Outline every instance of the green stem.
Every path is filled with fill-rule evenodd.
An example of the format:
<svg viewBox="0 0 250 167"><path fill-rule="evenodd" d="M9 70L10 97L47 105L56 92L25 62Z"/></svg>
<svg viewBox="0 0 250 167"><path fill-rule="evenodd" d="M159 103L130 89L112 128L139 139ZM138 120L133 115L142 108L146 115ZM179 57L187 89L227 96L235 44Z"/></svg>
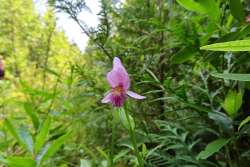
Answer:
<svg viewBox="0 0 250 167"><path fill-rule="evenodd" d="M230 154L230 151L229 146L226 145L225 147L226 151L226 156L228 160L229 167L235 167L233 164Z"/></svg>
<svg viewBox="0 0 250 167"><path fill-rule="evenodd" d="M114 113L112 113L112 135L111 139L112 137L111 142L111 146L110 161L110 167L114 167L114 161L113 163L114 155L114 146L115 132L115 124Z"/></svg>
<svg viewBox="0 0 250 167"><path fill-rule="evenodd" d="M134 149L137 159L139 163L139 167L144 167L144 164L142 158L138 149L135 135L134 130L131 125L130 118L129 120L129 115L127 111L128 110L123 109L125 110L126 118L128 122L129 126L129 134L133 144Z"/></svg>

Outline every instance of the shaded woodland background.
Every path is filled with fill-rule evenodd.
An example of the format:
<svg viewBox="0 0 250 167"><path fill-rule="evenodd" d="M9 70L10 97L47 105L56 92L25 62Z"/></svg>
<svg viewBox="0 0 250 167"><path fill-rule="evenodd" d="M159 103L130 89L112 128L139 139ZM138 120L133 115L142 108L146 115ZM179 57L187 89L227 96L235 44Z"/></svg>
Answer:
<svg viewBox="0 0 250 167"><path fill-rule="evenodd" d="M121 58L132 79L132 89L148 98L142 101L128 101L129 110L136 122L136 131L139 151L141 151L147 167L240 167L248 167L250 163L250 125L248 124L250 111L250 83L217 78L210 74L214 72L225 73L250 73L250 60L248 52L220 52L201 50L200 47L208 44L245 39L249 38L250 30L248 16L250 12L250 2L237 0L127 0L121 4L117 1L105 0L100 0L101 8L99 15L100 23L97 28L88 27L78 16L81 11L89 10L83 0L50 0L47 12L41 17L35 10L33 0L0 0L0 55L5 67L5 77L0 82L0 164L13 167L33 167L37 166L56 167L73 167L77 166L86 167L107 167L111 136L112 106L101 104L101 99L109 88L105 78L106 74L111 68L113 56ZM76 45L69 43L64 33L56 28L56 21L55 12L61 12L65 13L80 26L83 32L89 36L90 40L84 53L79 50ZM137 162L132 149L131 143L125 130L117 118L116 126L118 130L115 136L115 163L117 167L137 166ZM245 123L238 127L244 119Z"/></svg>

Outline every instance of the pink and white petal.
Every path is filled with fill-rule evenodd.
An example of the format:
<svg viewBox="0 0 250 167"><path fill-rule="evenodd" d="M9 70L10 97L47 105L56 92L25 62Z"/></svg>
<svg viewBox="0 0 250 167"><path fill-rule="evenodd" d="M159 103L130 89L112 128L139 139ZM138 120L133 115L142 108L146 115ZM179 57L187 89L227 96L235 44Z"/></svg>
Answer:
<svg viewBox="0 0 250 167"><path fill-rule="evenodd" d="M128 74L120 59L117 57L115 57L113 61L113 69L116 69L121 74L122 78L121 82L125 89L128 90L130 86L130 79Z"/></svg>
<svg viewBox="0 0 250 167"><path fill-rule="evenodd" d="M138 99L144 99L147 97L143 96L142 96L132 91L127 91L127 95L128 95L133 98Z"/></svg>
<svg viewBox="0 0 250 167"><path fill-rule="evenodd" d="M101 102L104 103L110 103L111 101L111 93L108 93L102 100Z"/></svg>
<svg viewBox="0 0 250 167"><path fill-rule="evenodd" d="M112 86L110 87L115 87L119 85L122 85L126 91L127 90L128 90L130 86L130 81L129 76L126 70L123 66L119 58L115 57L113 61L113 68L107 75L107 79L109 83Z"/></svg>
<svg viewBox="0 0 250 167"><path fill-rule="evenodd" d="M113 62L113 66L122 66L123 68L123 66L120 59L118 57L114 57Z"/></svg>

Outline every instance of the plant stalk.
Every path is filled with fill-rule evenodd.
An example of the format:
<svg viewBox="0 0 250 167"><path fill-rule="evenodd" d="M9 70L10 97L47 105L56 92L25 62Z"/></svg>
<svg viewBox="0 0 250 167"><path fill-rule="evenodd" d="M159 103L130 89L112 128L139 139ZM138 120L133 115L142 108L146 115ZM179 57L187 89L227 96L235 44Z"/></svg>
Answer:
<svg viewBox="0 0 250 167"><path fill-rule="evenodd" d="M113 163L114 155L114 147L115 133L115 122L114 113L112 113L112 132L111 136L112 134L111 139L111 145L110 160L110 167L114 167L114 161Z"/></svg>
<svg viewBox="0 0 250 167"><path fill-rule="evenodd" d="M138 149L135 135L135 132L131 125L130 118L129 120L129 115L127 111L128 110L123 109L125 110L126 118L128 122L129 126L129 134L133 144L134 149L137 159L139 163L139 167L144 167L143 159L142 158Z"/></svg>

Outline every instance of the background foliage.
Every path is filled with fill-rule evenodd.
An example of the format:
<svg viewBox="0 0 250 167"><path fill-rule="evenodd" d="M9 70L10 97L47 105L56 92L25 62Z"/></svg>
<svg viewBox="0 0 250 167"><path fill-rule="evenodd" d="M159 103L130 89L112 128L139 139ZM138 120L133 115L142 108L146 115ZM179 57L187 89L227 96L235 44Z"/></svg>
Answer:
<svg viewBox="0 0 250 167"><path fill-rule="evenodd" d="M250 1L236 0L127 0L123 3L109 0L100 0L101 8L99 15L100 22L97 28L89 27L78 16L84 10L89 10L84 1L76 0L49 0L50 5L44 16L40 16L35 12L32 0L0 0L0 55L4 62L6 75L4 79L0 81L1 96L0 103L1 117L0 122L0 163L7 166L16 167L53 166L69 167L108 166L111 136L112 106L100 104L101 99L108 89L108 84L104 84L106 72L110 70L113 57L117 56L121 58L132 79L132 89L145 95L147 99L143 101L128 101L128 108L136 123L136 134L139 149L147 167L181 166L190 167L247 167L250 163L250 136L250 109L249 102L250 98L249 75L250 65L249 60L250 42L249 37L250 31L248 14L250 9ZM83 54L75 45L69 43L63 32L59 31L56 27L55 12L64 12L79 25L83 32L90 37L88 46ZM138 163L133 153L133 148L126 131L120 122L117 115L113 115L116 119L115 148L115 164L120 167L137 166Z"/></svg>

